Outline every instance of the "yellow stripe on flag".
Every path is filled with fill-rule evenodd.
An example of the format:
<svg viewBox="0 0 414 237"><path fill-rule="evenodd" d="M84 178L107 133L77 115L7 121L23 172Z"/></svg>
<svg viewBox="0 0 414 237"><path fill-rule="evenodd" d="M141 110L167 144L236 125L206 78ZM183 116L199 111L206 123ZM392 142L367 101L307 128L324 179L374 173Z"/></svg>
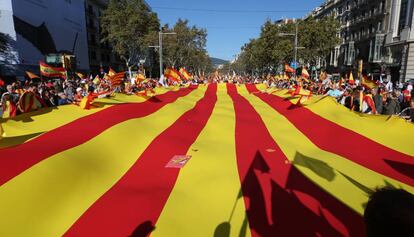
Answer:
<svg viewBox="0 0 414 237"><path fill-rule="evenodd" d="M179 98L176 102L165 106L157 112L146 117L130 120L113 126L96 137L81 145L52 156L29 169L3 185L0 189L0 221L2 225L0 236L28 236L35 237L62 236L70 227L87 209L122 177L134 163L151 142L155 138L172 124L183 114L194 107L197 101L203 97L206 89L202 87L193 91L185 97Z"/></svg>
<svg viewBox="0 0 414 237"><path fill-rule="evenodd" d="M234 212L230 221L231 229L230 236L239 236L239 232L245 219L245 210L243 198L238 198L241 186L237 166L235 146L235 117L232 99L227 94L225 84L218 84L218 100L211 117L206 126L197 139L189 153L192 157L180 173L174 188L156 224L156 229L150 236L214 236L215 230L221 223L228 222L233 210L233 206L236 205ZM246 236L250 236L249 230Z"/></svg>
<svg viewBox="0 0 414 237"><path fill-rule="evenodd" d="M393 116L392 117L384 115L371 115L348 111L350 110L342 105L336 102L334 98L328 97L322 98L319 96L315 96L306 102L306 107L316 114L343 127L353 131L362 135L387 147L409 155L414 157L414 151L411 139L402 139L411 137L414 131L413 125L400 118ZM274 94L285 98L290 96L286 94L287 90L280 90ZM290 101L295 104L298 99L295 99Z"/></svg>
<svg viewBox="0 0 414 237"><path fill-rule="evenodd" d="M374 191L377 186L384 186L388 183L396 187L401 187L414 194L414 187L405 184L375 172L334 153L328 152L319 148L291 123L287 119L254 95L249 94L246 87L239 88L239 93L244 97L252 104L263 120L271 135L286 156L302 173L319 186L362 215L364 210L363 206L368 200L368 194L361 189L361 187L366 187ZM355 183L350 182L344 175L345 175L363 185L358 187Z"/></svg>
<svg viewBox="0 0 414 237"><path fill-rule="evenodd" d="M2 123L4 129L7 133L7 137L13 137L24 136L52 130L75 120L95 113L110 107L108 104L135 103L143 102L149 99L133 95L131 96L123 94L116 94L116 96L112 98L107 98L97 99L93 102L97 103L101 102L106 103L100 108L95 108L91 110L82 110L79 106L71 105L60 106L49 112L50 108L46 108L38 111L20 115L15 120L8 120ZM157 95L166 93L169 89L161 88L156 88L155 90ZM30 119L30 123L25 122Z"/></svg>

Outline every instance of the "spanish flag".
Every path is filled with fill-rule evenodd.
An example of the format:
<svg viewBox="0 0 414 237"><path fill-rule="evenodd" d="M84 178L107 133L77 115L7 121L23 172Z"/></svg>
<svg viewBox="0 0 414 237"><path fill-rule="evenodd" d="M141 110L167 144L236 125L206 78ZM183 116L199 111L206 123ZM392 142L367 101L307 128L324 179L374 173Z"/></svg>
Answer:
<svg viewBox="0 0 414 237"><path fill-rule="evenodd" d="M184 67L180 68L179 72L181 75L185 80L191 80L192 78L191 74L184 68L182 68Z"/></svg>
<svg viewBox="0 0 414 237"><path fill-rule="evenodd" d="M26 74L28 77L29 78L32 80L35 79L39 79L40 77L33 73L29 71L26 71Z"/></svg>
<svg viewBox="0 0 414 237"><path fill-rule="evenodd" d="M181 79L178 71L173 68L167 68L165 72L165 77L166 77L171 80L177 82L181 81Z"/></svg>
<svg viewBox="0 0 414 237"><path fill-rule="evenodd" d="M363 75L362 78L362 85L368 89L372 89L378 86L377 85L374 81L373 81L369 79L366 75Z"/></svg>
<svg viewBox="0 0 414 237"><path fill-rule="evenodd" d="M39 63L40 67L40 72L42 76L49 77L58 77L66 79L66 70L62 67L53 67L43 62L41 62Z"/></svg>
<svg viewBox="0 0 414 237"><path fill-rule="evenodd" d="M295 73L295 69L294 69L287 64L285 64L285 72L291 73Z"/></svg>

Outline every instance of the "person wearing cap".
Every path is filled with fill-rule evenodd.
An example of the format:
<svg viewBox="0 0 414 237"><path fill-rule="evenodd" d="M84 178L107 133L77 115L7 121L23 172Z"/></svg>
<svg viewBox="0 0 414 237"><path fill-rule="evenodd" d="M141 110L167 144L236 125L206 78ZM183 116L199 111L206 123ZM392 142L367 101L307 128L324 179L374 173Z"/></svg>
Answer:
<svg viewBox="0 0 414 237"><path fill-rule="evenodd" d="M82 87L81 89L80 87L76 89L76 93L74 97L73 103L77 105L79 105L83 98L83 92Z"/></svg>

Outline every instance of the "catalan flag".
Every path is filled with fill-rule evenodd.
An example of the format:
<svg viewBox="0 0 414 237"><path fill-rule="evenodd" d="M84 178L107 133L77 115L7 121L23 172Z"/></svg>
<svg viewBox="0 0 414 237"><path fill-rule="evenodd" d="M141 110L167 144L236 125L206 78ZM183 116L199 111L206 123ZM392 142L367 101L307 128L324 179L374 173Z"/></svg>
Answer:
<svg viewBox="0 0 414 237"><path fill-rule="evenodd" d="M109 81L110 81L112 86L118 86L122 84L125 76L125 72L119 72L121 73L117 73L111 76L109 76Z"/></svg>
<svg viewBox="0 0 414 237"><path fill-rule="evenodd" d="M286 90L279 90L272 94L264 93L265 85L208 84L184 87L156 88L154 97L144 97L116 94L114 98L95 99L90 110L84 110L75 105L61 106L57 109L19 115L1 123L6 134L0 142L0 236L167 236L193 237L198 236L340 236L365 236L363 213L370 194L378 186L398 187L414 194L414 152L412 144L413 125L397 117L362 115L349 111L330 97L314 96L301 105L293 106L298 98L286 94Z"/></svg>

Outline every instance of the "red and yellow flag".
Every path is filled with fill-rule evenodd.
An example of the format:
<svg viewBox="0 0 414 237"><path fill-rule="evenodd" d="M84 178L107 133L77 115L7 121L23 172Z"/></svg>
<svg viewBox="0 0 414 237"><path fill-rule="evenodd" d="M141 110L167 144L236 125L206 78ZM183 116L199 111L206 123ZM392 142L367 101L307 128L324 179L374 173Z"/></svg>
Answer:
<svg viewBox="0 0 414 237"><path fill-rule="evenodd" d="M111 68L110 67L108 74L110 76L114 76L116 73L116 71Z"/></svg>
<svg viewBox="0 0 414 237"><path fill-rule="evenodd" d="M317 96L306 101L306 106L294 105L298 97L292 98L282 90L270 94L263 91L264 85L213 84L177 88L155 88L156 97L117 95L112 99L95 99L102 105L87 110L71 105L20 115L14 119L2 120L1 124L8 135L0 139L0 236L162 236L210 236L231 230L234 235L245 236L316 236L365 236L364 206L369 200L369 195L378 187L398 187L414 194L412 137L414 126L397 117L362 115L345 109L330 97Z"/></svg>
<svg viewBox="0 0 414 237"><path fill-rule="evenodd" d="M368 89L372 89L378 86L377 85L374 81L373 81L369 79L366 75L363 75L362 78L361 84Z"/></svg>
<svg viewBox="0 0 414 237"><path fill-rule="evenodd" d="M171 80L176 82L180 82L181 80L180 74L179 73L176 69L172 68L167 68L165 72L165 77L166 77Z"/></svg>
<svg viewBox="0 0 414 237"><path fill-rule="evenodd" d="M41 62L39 63L40 67L40 71L42 76L49 77L55 77L66 78L66 70L62 67L53 67L43 62Z"/></svg>
<svg viewBox="0 0 414 237"><path fill-rule="evenodd" d="M192 78L191 74L184 68L182 68L184 67L180 68L179 72L181 75L185 80L191 80Z"/></svg>
<svg viewBox="0 0 414 237"><path fill-rule="evenodd" d="M352 85L356 84L355 83L355 82L352 71L351 71L348 79L348 83Z"/></svg>
<svg viewBox="0 0 414 237"><path fill-rule="evenodd" d="M308 79L309 79L310 76L309 73L305 67L302 68L302 73L301 74L303 78Z"/></svg>
<svg viewBox="0 0 414 237"><path fill-rule="evenodd" d="M26 71L26 75L27 75L29 79L33 80L34 79L39 79L40 77L33 73L29 71Z"/></svg>
<svg viewBox="0 0 414 237"><path fill-rule="evenodd" d="M144 74L142 73L138 73L135 78L137 83L144 81L146 78Z"/></svg>
<svg viewBox="0 0 414 237"><path fill-rule="evenodd" d="M295 73L295 69L291 67L287 64L285 64L285 72L291 73Z"/></svg>
<svg viewBox="0 0 414 237"><path fill-rule="evenodd" d="M76 71L76 75L81 79L85 79L86 77L83 73L77 72Z"/></svg>
<svg viewBox="0 0 414 237"><path fill-rule="evenodd" d="M119 72L121 73L117 73L112 76L109 76L109 81L110 81L112 86L116 86L121 85L124 79L125 73L126 72Z"/></svg>

